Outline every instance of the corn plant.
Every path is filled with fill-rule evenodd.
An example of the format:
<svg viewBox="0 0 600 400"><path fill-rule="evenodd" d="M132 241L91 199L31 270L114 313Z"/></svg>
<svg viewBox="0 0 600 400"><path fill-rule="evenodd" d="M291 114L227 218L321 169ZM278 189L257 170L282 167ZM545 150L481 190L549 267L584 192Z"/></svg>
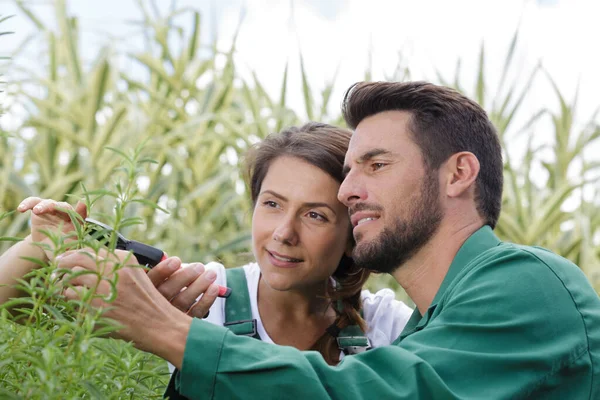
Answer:
<svg viewBox="0 0 600 400"><path fill-rule="evenodd" d="M236 40L229 49L218 48L216 42L202 43L202 16L193 10L172 8L165 14L158 13L152 2L137 0L140 18L135 25L145 41L144 51L127 49L121 41L106 42L90 60L82 60L79 20L68 14L66 0L55 1L56 28L46 27L25 2L16 1L22 13L30 19L38 31L25 42L36 40L45 44L38 64L45 68L42 72L25 67L18 51L11 66L10 112L16 107L26 110L25 120L17 129L0 137L0 236L7 240L0 252L28 231L27 216L11 212L25 196L34 195L70 201L69 194L86 195L96 217L121 227L127 236L152 244L186 261L219 259L228 267L248 260L251 205L239 173L240 161L249 145L280 129L303 122L288 106L288 66L281 73L281 89L275 97L268 94L257 77L241 78L234 62ZM481 47L475 86L467 89L460 76L460 61L451 80L439 75L438 82L459 89L482 104L498 129L504 152L505 185L502 214L496 231L501 238L519 243L542 245L576 262L600 289L600 216L595 211L600 200L595 179L600 161L584 151L598 140L597 113L589 116L590 123L582 129L575 128L577 101L567 102L551 78L538 67L515 79L514 55L518 45L518 31L511 40L498 85L491 88L486 72L486 51ZM21 285L29 297L28 309L37 328L15 325L7 309L0 320L0 376L1 398L43 398L64 389L67 397L122 398L149 398L160 396L165 382L165 364L122 343L97 339L96 320L78 318L74 304L53 303L45 289L52 290L51 266L43 266ZM343 125L341 115L327 113L337 74L316 94L301 53L300 64L304 114L310 119ZM553 87L559 111L540 108L517 124L532 85L541 81ZM118 198L126 184L114 189L117 171L124 159L131 196L125 208ZM380 275L369 281L369 288L398 287L392 279ZM389 79L402 80L411 78L402 57ZM543 120L553 127L551 144L538 144ZM81 367L56 377L50 375L52 363ZM139 143L144 143L145 156L157 162L149 165L140 164ZM63 336L76 338L79 348L67 347ZM188 31L179 24L182 18L192 22ZM515 157L515 146L524 147L523 157ZM371 67L358 79L370 80ZM535 172L546 171L541 180ZM566 207L574 200L578 207Z"/></svg>
<svg viewBox="0 0 600 400"><path fill-rule="evenodd" d="M16 134L25 146L26 156L22 167L10 174L2 204L6 210L14 208L20 199L32 194L61 200L82 183L89 187L104 187L110 179L119 161L111 152L104 151L105 146L123 149L145 141L149 156L159 162L147 174L139 177L145 199L151 203L159 203L170 211L170 215L154 210L140 211L146 223L142 229L130 228L132 237L140 236L185 259L225 258L235 250L247 248L249 204L240 192L236 160L248 144L250 124L245 123L245 107L240 91L234 87L234 68L230 51L222 54L213 48L213 57L199 58L200 15L188 10L194 26L191 35L184 36L173 20L178 11L166 16L151 16L142 3L143 26L149 41L146 53L120 53L117 48L102 48L91 63L82 63L78 48L79 30L76 18L67 16L65 1L56 1L56 16L59 29L55 32L42 25L31 10L18 3L37 23L41 35L47 39L47 74L33 79L34 71L26 71L15 98L32 111ZM118 66L118 59L125 55L146 72L147 79L132 77ZM7 228L7 234L13 236L26 230L25 216L15 216ZM168 45L173 38L178 39L180 52L175 55ZM223 68L215 66L215 58L225 56L228 61ZM30 89L32 81L46 89L42 95ZM202 78L210 82L205 87L197 84Z"/></svg>
<svg viewBox="0 0 600 400"><path fill-rule="evenodd" d="M485 47L481 46L476 84L474 90L467 90L461 83L459 62L454 80L449 81L440 76L441 83L454 87L472 97L485 108L498 131L504 152L504 162L505 180L502 210L496 231L501 238L518 243L546 247L577 263L599 289L600 258L597 249L600 243L598 221L593 208L598 207L598 195L593 195L587 200L580 193L592 191L598 187L597 175L593 173L598 167L598 159L586 159L585 150L598 142L600 131L597 120L598 111L592 115L582 132L575 129L577 97L569 104L551 77L544 72L546 80L553 88L559 107L558 113L542 107L531 114L521 126L514 126L524 100L530 92L533 82L543 71L538 65L523 79L519 76L508 82L508 76L514 71L513 62L518 40L518 30L513 37L506 55L504 67L497 87L491 89L485 77ZM540 126L540 122L549 120L554 132L544 132ZM513 156L525 142L525 153L520 161ZM539 143L539 136L552 138L551 143ZM574 201L580 206L571 211L565 206ZM545 171L547 178L536 172Z"/></svg>

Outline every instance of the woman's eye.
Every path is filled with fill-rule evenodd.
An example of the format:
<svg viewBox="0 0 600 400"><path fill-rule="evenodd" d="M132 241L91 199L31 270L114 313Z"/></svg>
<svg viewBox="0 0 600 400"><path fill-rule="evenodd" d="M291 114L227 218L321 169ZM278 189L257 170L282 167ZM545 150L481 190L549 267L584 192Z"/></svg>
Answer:
<svg viewBox="0 0 600 400"><path fill-rule="evenodd" d="M312 211L307 214L309 217L310 218L315 219L321 221L327 221L327 218L324 216L316 212Z"/></svg>
<svg viewBox="0 0 600 400"><path fill-rule="evenodd" d="M263 204L264 205L268 207L277 208L278 206L278 204L276 202L268 200L269 201L264 201Z"/></svg>

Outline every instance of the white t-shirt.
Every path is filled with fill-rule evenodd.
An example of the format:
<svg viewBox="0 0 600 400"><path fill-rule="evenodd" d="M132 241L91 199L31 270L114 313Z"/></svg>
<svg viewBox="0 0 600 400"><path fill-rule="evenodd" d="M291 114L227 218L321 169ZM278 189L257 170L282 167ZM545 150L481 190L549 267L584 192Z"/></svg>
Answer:
<svg viewBox="0 0 600 400"><path fill-rule="evenodd" d="M399 336L414 311L403 302L396 300L394 292L389 289L383 289L374 294L365 289L361 293L363 308L363 317L366 321L367 329L366 334L372 347L379 347L391 344ZM256 320L258 333L262 341L269 343L274 343L266 331L262 322L257 303L260 269L256 263L251 263L244 266L249 295L252 314L252 318ZM225 321L225 298L217 298L211 307L209 315L205 320L216 325L223 325ZM227 280L225 268L221 263L211 262L204 266L215 271L217 275L215 283L227 287ZM341 352L340 359L344 356ZM171 371L173 367L169 364Z"/></svg>
<svg viewBox="0 0 600 400"><path fill-rule="evenodd" d="M365 289L361 293L363 308L363 316L367 325L367 335L373 348L391 344L395 339L399 337L404 327L412 314L413 310L404 303L395 299L395 293L389 289L383 289L374 294ZM256 319L258 333L262 340L269 343L274 343L264 328L258 309L257 299L258 295L258 286L260 275L260 269L256 263L250 263L243 267L245 272L248 288L253 319ZM217 325L223 325L225 321L225 299L217 298L210 311L207 321ZM217 274L216 283L227 287L225 267L218 263L208 263L206 267L214 270Z"/></svg>

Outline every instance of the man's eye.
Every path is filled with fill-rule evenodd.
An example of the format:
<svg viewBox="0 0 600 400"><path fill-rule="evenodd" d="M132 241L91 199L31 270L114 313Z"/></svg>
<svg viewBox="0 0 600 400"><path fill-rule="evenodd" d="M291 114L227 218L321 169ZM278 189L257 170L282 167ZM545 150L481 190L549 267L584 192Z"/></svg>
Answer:
<svg viewBox="0 0 600 400"><path fill-rule="evenodd" d="M386 165L385 163L372 163L372 169L376 171L376 170L380 169Z"/></svg>

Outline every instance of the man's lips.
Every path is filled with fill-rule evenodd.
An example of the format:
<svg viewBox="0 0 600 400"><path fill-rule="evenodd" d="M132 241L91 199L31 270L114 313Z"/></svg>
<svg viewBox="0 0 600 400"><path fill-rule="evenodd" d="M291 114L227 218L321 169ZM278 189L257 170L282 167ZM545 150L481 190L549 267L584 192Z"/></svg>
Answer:
<svg viewBox="0 0 600 400"><path fill-rule="evenodd" d="M370 211L360 211L352 214L350 218L353 227L356 227L366 222L367 222L379 219L380 215L378 213Z"/></svg>

